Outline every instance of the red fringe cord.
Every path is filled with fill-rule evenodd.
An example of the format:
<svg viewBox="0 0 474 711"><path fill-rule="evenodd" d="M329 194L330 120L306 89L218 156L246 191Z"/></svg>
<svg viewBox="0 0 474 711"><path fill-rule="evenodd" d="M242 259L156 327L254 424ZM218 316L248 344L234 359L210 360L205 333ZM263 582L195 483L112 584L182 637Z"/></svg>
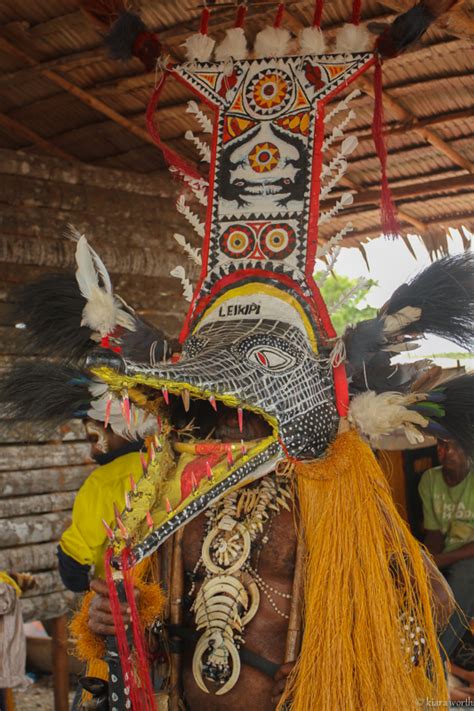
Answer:
<svg viewBox="0 0 474 711"><path fill-rule="evenodd" d="M204 6L201 16L200 24L200 28L199 32L204 35L207 35L208 31L208 26L209 22L210 12L209 8L205 7Z"/></svg>
<svg viewBox="0 0 474 711"><path fill-rule="evenodd" d="M240 4L239 5L237 11L235 23L235 27L238 28L242 28L244 24L245 19L247 12L247 6L245 2Z"/></svg>
<svg viewBox="0 0 474 711"><path fill-rule="evenodd" d="M319 28L321 27L321 23L324 1L325 0L315 0L315 6L312 26L315 27Z"/></svg>
<svg viewBox="0 0 474 711"><path fill-rule="evenodd" d="M396 236L400 234L400 226L397 219L394 205L388 181L387 172L387 150L383 134L384 122L382 87L382 68L380 59L377 57L375 65L374 80L374 91L375 95L373 121L372 124L372 135L380 164L381 172L381 222L382 232L386 235Z"/></svg>
<svg viewBox="0 0 474 711"><path fill-rule="evenodd" d="M361 0L353 0L351 23L355 25L359 25L360 21L361 9Z"/></svg>
<svg viewBox="0 0 474 711"><path fill-rule="evenodd" d="M284 9L284 2L280 2L277 11L275 19L274 24L273 23L274 28L279 28L281 25L283 17Z"/></svg>
<svg viewBox="0 0 474 711"><path fill-rule="evenodd" d="M130 650L127 639L124 621L122 615L118 594L115 582L113 578L111 562L113 555L113 549L109 548L106 552L105 557L105 577L108 586L111 610L115 629L120 660L124 681L129 684L131 702L133 711L145 711L141 704L140 691L137 686L134 673L132 667Z"/></svg>
<svg viewBox="0 0 474 711"><path fill-rule="evenodd" d="M141 702L140 711L155 711L154 697L149 666L149 661L143 629L137 607L134 591L133 579L131 573L131 556L129 548L124 548L121 555L123 578L126 597L128 605L130 609L134 648L134 652L136 660L136 672L140 682L140 696Z"/></svg>

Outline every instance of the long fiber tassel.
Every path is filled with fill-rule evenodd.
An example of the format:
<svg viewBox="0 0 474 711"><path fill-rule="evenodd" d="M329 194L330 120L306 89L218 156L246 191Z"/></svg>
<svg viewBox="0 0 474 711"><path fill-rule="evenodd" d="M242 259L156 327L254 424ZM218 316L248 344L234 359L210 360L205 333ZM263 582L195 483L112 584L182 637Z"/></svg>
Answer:
<svg viewBox="0 0 474 711"><path fill-rule="evenodd" d="M138 611L134 591L134 583L131 568L131 556L129 548L125 547L122 551L121 558L125 592L130 611L134 646L134 651L137 663L136 668L137 674L140 680L140 694L143 711L154 711L155 709L153 689L151 679L148 656L142 623Z"/></svg>
<svg viewBox="0 0 474 711"><path fill-rule="evenodd" d="M308 558L306 568L304 633L301 652L278 709L288 701L293 711L353 709L395 711L418 708L421 700L447 701L447 692L431 608L430 587L419 545L397 512L384 476L372 452L355 431L340 433L325 458L312 462L298 462L294 464L302 526L306 540ZM420 654L413 663L413 643L404 629L404 620L410 619L421 629L425 644L419 644ZM400 642L406 634L408 642Z"/></svg>
<svg viewBox="0 0 474 711"><path fill-rule="evenodd" d="M105 576L109 591L110 605L114 623L121 666L124 680L129 681L129 694L133 711L142 711L140 691L137 685L134 671L132 665L132 658L124 622L122 615L118 593L115 581L113 575L111 563L113 555L113 548L111 547L106 551L105 558Z"/></svg>

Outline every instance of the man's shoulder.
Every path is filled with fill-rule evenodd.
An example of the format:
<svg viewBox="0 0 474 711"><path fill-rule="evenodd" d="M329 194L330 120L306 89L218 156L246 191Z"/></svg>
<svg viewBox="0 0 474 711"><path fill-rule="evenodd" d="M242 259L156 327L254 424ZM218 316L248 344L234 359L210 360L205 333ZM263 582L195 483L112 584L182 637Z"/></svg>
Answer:
<svg viewBox="0 0 474 711"><path fill-rule="evenodd" d="M107 482L112 482L134 474L135 480L141 471L141 461L139 452L130 452L120 456L108 463L97 467L88 478L86 483L92 486L99 485L102 489Z"/></svg>
<svg viewBox="0 0 474 711"><path fill-rule="evenodd" d="M422 474L420 481L420 485L426 486L435 484L439 481L443 481L442 472L442 466L436 466L428 469Z"/></svg>

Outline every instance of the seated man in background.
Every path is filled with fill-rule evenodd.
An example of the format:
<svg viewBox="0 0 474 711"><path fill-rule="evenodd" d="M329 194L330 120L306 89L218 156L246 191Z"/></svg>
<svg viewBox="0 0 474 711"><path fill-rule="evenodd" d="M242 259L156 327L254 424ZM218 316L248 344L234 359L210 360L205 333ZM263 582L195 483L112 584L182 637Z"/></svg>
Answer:
<svg viewBox="0 0 474 711"><path fill-rule="evenodd" d="M65 531L60 539L58 549L59 571L63 584L74 592L84 592L89 589L89 572L94 565L94 577L104 577L103 559L107 541L107 536L102 520L111 526L115 518L114 503L121 511L124 505L125 493L130 491L131 477L136 483L142 475L142 465L139 451L143 445L143 439L130 441L121 437L110 428L95 420L89 419L86 423L87 438L91 444L91 456L100 466L91 473L77 493L72 512L72 523Z"/></svg>
<svg viewBox="0 0 474 711"><path fill-rule="evenodd" d="M456 602L463 614L459 611L454 611L448 626L440 637L440 641L448 658L452 656L465 631L466 626L474 615L474 470L471 460L460 446L453 440L438 440L438 454L440 466L429 469L422 476L419 487L419 492L422 500L425 532L425 543L434 560L445 576L453 592Z"/></svg>

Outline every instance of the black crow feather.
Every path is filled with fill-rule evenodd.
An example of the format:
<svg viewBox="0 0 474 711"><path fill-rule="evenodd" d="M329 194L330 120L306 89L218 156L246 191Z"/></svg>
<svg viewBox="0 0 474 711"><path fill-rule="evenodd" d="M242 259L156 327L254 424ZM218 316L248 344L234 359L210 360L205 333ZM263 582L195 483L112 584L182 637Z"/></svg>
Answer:
<svg viewBox="0 0 474 711"><path fill-rule="evenodd" d="M431 333L450 340L462 347L470 349L474 346L474 256L472 252L464 252L463 254L445 257L433 263L419 274L410 282L399 287L381 310L380 316L391 315L408 306L421 308L421 317L407 326L404 332L408 334Z"/></svg>
<svg viewBox="0 0 474 711"><path fill-rule="evenodd" d="M15 321L25 323L26 353L43 353L68 359L80 359L96 344L91 339L92 332L89 328L81 326L82 312L86 303L80 292L74 273L47 274L33 282L19 287L13 294L12 315Z"/></svg>
<svg viewBox="0 0 474 711"><path fill-rule="evenodd" d="M4 405L5 411L8 417L13 420L42 422L53 427L60 425L70 418L86 416L91 400L91 395L88 388L90 381L80 370L59 364L39 361L35 363L18 363L6 375L0 383L0 403Z"/></svg>
<svg viewBox="0 0 474 711"><path fill-rule="evenodd" d="M146 30L146 26L138 15L127 11L120 14L108 33L105 38L105 43L109 51L111 57L114 59L128 60L132 58L134 45L136 39L138 35Z"/></svg>

